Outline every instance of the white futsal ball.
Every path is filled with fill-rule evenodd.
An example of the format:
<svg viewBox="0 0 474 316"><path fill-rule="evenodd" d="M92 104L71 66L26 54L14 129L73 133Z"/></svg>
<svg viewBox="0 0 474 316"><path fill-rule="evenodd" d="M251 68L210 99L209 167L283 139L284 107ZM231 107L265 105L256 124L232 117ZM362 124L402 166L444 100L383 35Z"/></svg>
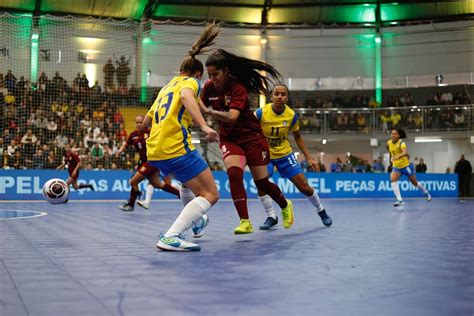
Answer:
<svg viewBox="0 0 474 316"><path fill-rule="evenodd" d="M64 203L68 200L69 192L69 187L66 182L61 179L54 178L56 179L51 179L46 182L43 187L43 195L48 202L52 204L59 204Z"/></svg>

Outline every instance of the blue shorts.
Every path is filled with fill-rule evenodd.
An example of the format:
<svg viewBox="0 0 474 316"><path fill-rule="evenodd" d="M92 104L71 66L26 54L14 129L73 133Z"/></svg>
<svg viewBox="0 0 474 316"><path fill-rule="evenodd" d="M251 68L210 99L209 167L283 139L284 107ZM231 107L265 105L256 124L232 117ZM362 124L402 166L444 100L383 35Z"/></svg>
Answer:
<svg viewBox="0 0 474 316"><path fill-rule="evenodd" d="M163 175L174 174L175 178L182 183L184 183L192 179L197 176L209 167L196 149L182 156L170 159L165 160L161 160L149 161L151 165L157 168L161 171Z"/></svg>
<svg viewBox="0 0 474 316"><path fill-rule="evenodd" d="M276 168L282 177L290 179L298 174L303 173L303 171L294 153L292 153L284 157L276 159L270 159L270 163L267 165L269 176L273 176L274 166Z"/></svg>
<svg viewBox="0 0 474 316"><path fill-rule="evenodd" d="M392 172L396 172L406 176L409 177L416 174L415 168L414 167L412 163L409 164L409 165L403 168L399 168L393 167Z"/></svg>

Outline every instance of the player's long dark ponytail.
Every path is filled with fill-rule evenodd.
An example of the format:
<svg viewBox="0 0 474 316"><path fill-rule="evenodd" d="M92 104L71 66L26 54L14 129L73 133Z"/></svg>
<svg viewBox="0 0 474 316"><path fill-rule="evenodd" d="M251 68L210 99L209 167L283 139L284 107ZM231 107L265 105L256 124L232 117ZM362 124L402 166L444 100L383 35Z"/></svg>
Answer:
<svg viewBox="0 0 474 316"><path fill-rule="evenodd" d="M238 56L222 49L219 49L207 58L206 62L206 66L213 66L220 70L228 68L230 74L243 84L249 92L261 93L265 94L270 85L280 81L282 77L280 73L271 65L267 63ZM264 71L272 77L270 78L266 77L259 72Z"/></svg>
<svg viewBox="0 0 474 316"><path fill-rule="evenodd" d="M214 22L207 25L203 31L200 36L193 44L191 49L188 53L188 55L183 61L180 66L180 72L191 74L193 74L199 71L203 74L204 70L203 63L194 57L210 50L209 47L213 45L215 40L220 32L219 26Z"/></svg>
<svg viewBox="0 0 474 316"><path fill-rule="evenodd" d="M402 129L396 129L396 130L398 133L400 137L400 139L404 139L408 137L407 136L406 132Z"/></svg>

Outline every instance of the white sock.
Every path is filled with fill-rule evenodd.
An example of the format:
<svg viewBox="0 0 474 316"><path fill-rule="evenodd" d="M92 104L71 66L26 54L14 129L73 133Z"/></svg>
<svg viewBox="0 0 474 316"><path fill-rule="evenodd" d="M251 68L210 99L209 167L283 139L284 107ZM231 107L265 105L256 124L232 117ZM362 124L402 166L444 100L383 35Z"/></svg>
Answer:
<svg viewBox="0 0 474 316"><path fill-rule="evenodd" d="M417 186L423 193L423 194L427 195L425 194L429 194L428 190L427 190L419 181Z"/></svg>
<svg viewBox="0 0 474 316"><path fill-rule="evenodd" d="M148 204L151 202L154 191L154 186L150 184L148 184L146 190L146 194L145 203Z"/></svg>
<svg viewBox="0 0 474 316"><path fill-rule="evenodd" d="M179 189L180 193L180 198L182 202L183 206L186 206L188 203L194 199L195 199L195 196L191 189L181 186Z"/></svg>
<svg viewBox="0 0 474 316"><path fill-rule="evenodd" d="M399 182L391 182L391 186L393 191L395 195L397 200L399 201L403 200L402 199L399 186L398 183Z"/></svg>
<svg viewBox="0 0 474 316"><path fill-rule="evenodd" d="M275 219L276 219L276 216L275 211L274 211L271 197L269 195L265 195L263 196L259 196L259 198L262 204L267 215L267 217L271 217Z"/></svg>
<svg viewBox="0 0 474 316"><path fill-rule="evenodd" d="M173 236L177 236L183 233L189 229L203 217L212 205L209 201L202 197L196 197L185 206L178 217L166 233L165 236L168 237Z"/></svg>
<svg viewBox="0 0 474 316"><path fill-rule="evenodd" d="M307 196L307 198L311 204L315 207L316 207L317 211L320 212L324 210L324 208L321 203L320 199L316 191L314 189L314 193L310 196Z"/></svg>

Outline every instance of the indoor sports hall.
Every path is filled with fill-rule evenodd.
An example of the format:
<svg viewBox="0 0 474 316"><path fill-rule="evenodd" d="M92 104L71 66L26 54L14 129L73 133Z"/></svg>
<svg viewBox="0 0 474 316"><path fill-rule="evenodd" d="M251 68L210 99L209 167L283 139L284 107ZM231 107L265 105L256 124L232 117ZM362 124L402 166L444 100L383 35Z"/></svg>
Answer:
<svg viewBox="0 0 474 316"><path fill-rule="evenodd" d="M245 0L222 1L138 0L122 1L0 0L0 249L0 315L364 315L474 315L474 181L471 164L474 160L474 5L473 1ZM255 91L245 83L257 73L265 88ZM247 137L263 163L256 163L252 150L241 144ZM211 39L196 53L204 33ZM249 64L254 68L246 77L241 74ZM188 159L192 153L206 167ZM196 182L205 173L211 181ZM220 198L212 201L214 189ZM231 90L239 84L246 89Z"/></svg>

